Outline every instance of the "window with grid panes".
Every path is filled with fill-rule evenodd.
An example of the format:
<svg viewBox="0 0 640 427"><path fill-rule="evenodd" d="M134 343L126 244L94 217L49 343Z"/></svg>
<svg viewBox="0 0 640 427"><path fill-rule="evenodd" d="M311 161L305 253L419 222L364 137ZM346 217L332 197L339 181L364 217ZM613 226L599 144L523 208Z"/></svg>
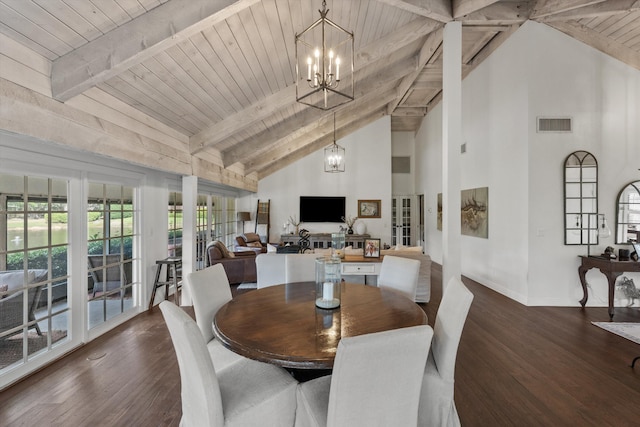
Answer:
<svg viewBox="0 0 640 427"><path fill-rule="evenodd" d="M89 264L88 297L88 311L89 329L95 328L112 318L135 308L132 275L135 209L134 204L134 189L121 185L90 182L88 201L88 260Z"/></svg>
<svg viewBox="0 0 640 427"><path fill-rule="evenodd" d="M69 249L68 210L68 180L1 174L0 180L0 351L3 355L0 361L0 372L28 362L67 340L71 315L68 302L68 253Z"/></svg>

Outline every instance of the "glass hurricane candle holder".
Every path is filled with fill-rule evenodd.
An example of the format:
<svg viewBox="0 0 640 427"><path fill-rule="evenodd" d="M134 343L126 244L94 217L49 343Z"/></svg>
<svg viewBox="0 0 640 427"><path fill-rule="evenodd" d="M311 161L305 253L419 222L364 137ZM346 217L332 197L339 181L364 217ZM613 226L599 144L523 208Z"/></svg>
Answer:
<svg viewBox="0 0 640 427"><path fill-rule="evenodd" d="M316 258L316 306L325 309L332 309L340 306L341 290L341 265L340 258L335 256L328 258Z"/></svg>

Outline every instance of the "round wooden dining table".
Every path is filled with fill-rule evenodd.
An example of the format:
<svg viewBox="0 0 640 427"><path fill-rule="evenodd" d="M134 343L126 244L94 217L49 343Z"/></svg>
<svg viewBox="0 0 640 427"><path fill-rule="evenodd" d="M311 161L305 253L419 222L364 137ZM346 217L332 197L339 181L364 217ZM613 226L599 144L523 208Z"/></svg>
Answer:
<svg viewBox="0 0 640 427"><path fill-rule="evenodd" d="M315 282L301 282L267 287L239 295L220 308L213 319L213 327L216 337L229 349L246 357L288 368L303 369L332 369L338 344L342 337L349 337L400 328L427 324L427 315L417 304L398 292L373 286L348 283L341 283L341 307L330 310L315 307Z"/></svg>

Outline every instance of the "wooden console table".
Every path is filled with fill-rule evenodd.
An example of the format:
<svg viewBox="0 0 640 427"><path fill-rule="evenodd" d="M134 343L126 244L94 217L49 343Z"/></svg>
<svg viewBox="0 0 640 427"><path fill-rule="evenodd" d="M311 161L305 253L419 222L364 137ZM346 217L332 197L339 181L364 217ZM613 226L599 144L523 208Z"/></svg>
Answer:
<svg viewBox="0 0 640 427"><path fill-rule="evenodd" d="M331 233L312 233L309 235L310 245L310 249L325 249L331 247L332 239ZM356 234L345 234L345 246L352 246L356 249L362 249L364 246L364 240L370 237L369 233L360 235ZM284 244L297 244L300 239L300 236L296 234L285 234L281 236L281 242Z"/></svg>
<svg viewBox="0 0 640 427"><path fill-rule="evenodd" d="M378 258L364 258L363 256L351 255L345 255L345 256L341 263L341 275L357 275L368 276L372 275L379 276L382 261L382 257Z"/></svg>
<svg viewBox="0 0 640 427"><path fill-rule="evenodd" d="M608 312L611 320L613 319L614 313L613 301L614 297L616 279L625 272L640 272L640 262L632 261L625 261L613 260L602 257L594 256L580 256L581 260L581 264L578 269L578 271L584 295L582 300L579 301L583 308L588 300L588 294L586 278L586 273L593 268L598 268L607 279L609 288L608 297Z"/></svg>

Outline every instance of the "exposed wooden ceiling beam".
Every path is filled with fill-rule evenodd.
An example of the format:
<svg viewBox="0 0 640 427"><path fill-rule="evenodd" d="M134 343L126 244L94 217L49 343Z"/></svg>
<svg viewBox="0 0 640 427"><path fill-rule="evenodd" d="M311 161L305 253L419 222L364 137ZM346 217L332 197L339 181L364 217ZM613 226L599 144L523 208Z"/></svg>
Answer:
<svg viewBox="0 0 640 427"><path fill-rule="evenodd" d="M314 152L319 150L333 142L333 134L328 134L308 144L303 148L267 164L258 171L258 177L261 179L283 168L292 163L305 157ZM384 108L378 108L378 109L366 115L359 117L346 126L341 128L337 136L338 139L348 135L383 117L385 114Z"/></svg>
<svg viewBox="0 0 640 427"><path fill-rule="evenodd" d="M196 153L208 147L216 144L243 129L249 127L255 123L270 116L295 100L295 85L292 85L268 97L261 100L247 108L231 115L219 122L203 130L190 138L190 148L192 153ZM420 18L412 21L398 30L364 47L357 52L354 59L356 71L366 67L376 61L389 55L389 53L399 49L411 43L432 31L440 25L435 22L424 18Z"/></svg>
<svg viewBox="0 0 640 427"><path fill-rule="evenodd" d="M499 1L500 0L452 0L452 5L453 15L454 19L458 19L465 16L491 5Z"/></svg>
<svg viewBox="0 0 640 427"><path fill-rule="evenodd" d="M513 35L520 26L518 23L510 26L509 30L500 32L482 49L468 62L464 63L463 70L463 79L473 70L479 65L499 47L503 43L512 35Z"/></svg>
<svg viewBox="0 0 640 427"><path fill-rule="evenodd" d="M518 2L499 2L467 15L461 20L466 30L475 26L504 26L516 23L523 23L528 19L532 11L532 3L529 1L520 1Z"/></svg>
<svg viewBox="0 0 640 427"><path fill-rule="evenodd" d="M483 32L473 45L467 49L463 52L462 63L465 64L469 63L477 54L481 50L496 36L496 32Z"/></svg>
<svg viewBox="0 0 640 427"><path fill-rule="evenodd" d="M258 2L258 0L170 0L148 12L55 60L52 65L51 79L53 98L63 102L149 58L196 33L221 21Z"/></svg>
<svg viewBox="0 0 640 427"><path fill-rule="evenodd" d="M571 10L604 2L605 0L538 0L531 14L530 19L537 19Z"/></svg>
<svg viewBox="0 0 640 427"><path fill-rule="evenodd" d="M397 107L394 112L394 116L411 117L421 117L426 115L427 111L426 107Z"/></svg>
<svg viewBox="0 0 640 427"><path fill-rule="evenodd" d="M333 112L324 112L308 107L304 112L258 134L248 140L238 143L222 152L223 162L226 166L239 162L246 164L252 158L261 156L263 152L269 150L272 146L280 144L290 138L306 134L317 126L317 121L331 117ZM334 110L339 113L352 110L354 105L361 105L363 101L370 102L375 95L389 83L394 84L405 75L415 68L415 58L406 58L399 61L390 61L388 67L380 70L365 80L363 85L356 86L357 92L356 100Z"/></svg>
<svg viewBox="0 0 640 427"><path fill-rule="evenodd" d="M608 0L608 1L555 14L546 16L537 20L541 22L576 20L587 18L600 17L622 13L627 13L640 10L640 0Z"/></svg>
<svg viewBox="0 0 640 427"><path fill-rule="evenodd" d="M233 143L238 147L236 152L233 146L228 146L222 150L224 154L234 156L226 158L226 164L233 164L233 161L243 161L249 156L254 156L258 155L276 141L286 138L288 133L302 131L314 121L326 114L331 114L317 109L306 107L295 114L289 114L292 108L288 107L285 113L277 112L265 120L277 124L264 127L255 126L243 130L243 134L250 133L249 137L245 135L243 141ZM377 85L389 81L395 81L415 69L415 52L417 47L414 43L406 47L392 51L385 57L377 61L377 66L372 66L359 70L356 74L356 98L366 95L370 91L375 90ZM348 104L335 109L345 108ZM260 128L264 130L254 131Z"/></svg>
<svg viewBox="0 0 640 427"><path fill-rule="evenodd" d="M453 20L450 0L434 0L427 2L423 0L378 0L379 2L387 4L394 7L444 23L449 22Z"/></svg>
<svg viewBox="0 0 640 427"><path fill-rule="evenodd" d="M314 140L305 139L303 145L284 154L272 153L276 156L273 161L262 163L262 166L257 170L259 178L263 178L280 169L317 151L322 149L333 142L333 131L332 122L331 127L316 136ZM368 108L366 112L362 112L356 117L348 116L344 118L347 122L340 120L340 124L336 123L336 139L342 138L350 134L380 118L385 116L384 106L378 106L378 108ZM389 96L393 96L392 92L388 92Z"/></svg>
<svg viewBox="0 0 640 427"><path fill-rule="evenodd" d="M609 55L634 68L640 70L640 52L627 47L624 45L615 41L611 38L596 32L589 28L573 22L551 22L546 24L562 32L599 50L604 53Z"/></svg>
<svg viewBox="0 0 640 427"><path fill-rule="evenodd" d="M296 134L271 148L259 156L255 156L245 163L245 170L249 173L260 170L269 164L304 148L318 139L328 135L332 137L333 131L333 115L329 114L315 124L311 130L302 134ZM337 122L336 127L343 127L345 122L351 122L373 111L384 107L395 95L395 87L396 83L392 82L379 88L366 97L361 98L349 104L348 108L336 114Z"/></svg>
<svg viewBox="0 0 640 427"><path fill-rule="evenodd" d="M441 43L442 45L443 31L441 27L435 31L429 34L418 56L417 70L406 76L398 86L398 95L395 100L391 101L388 106L388 113L391 114L400 102L408 90L413 84L420 73L429 60L433 57Z"/></svg>

